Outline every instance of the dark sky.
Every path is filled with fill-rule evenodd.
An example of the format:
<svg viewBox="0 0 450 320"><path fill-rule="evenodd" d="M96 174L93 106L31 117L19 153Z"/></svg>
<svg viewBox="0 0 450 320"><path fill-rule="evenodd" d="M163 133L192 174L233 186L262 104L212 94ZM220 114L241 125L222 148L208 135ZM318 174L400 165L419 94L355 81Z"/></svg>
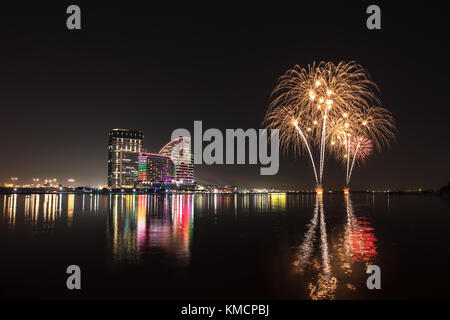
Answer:
<svg viewBox="0 0 450 320"><path fill-rule="evenodd" d="M208 6L193 4L158 6L146 1L101 2L97 1L56 2L36 1L0 6L0 90L2 150L0 160L0 179L2 183L14 176L27 183L34 177L42 178L75 179L82 185L106 184L107 132L113 127L140 129L145 135L145 147L155 153L169 140L172 130L182 127L191 129L195 120L202 120L204 128L259 128L269 102L270 93L280 75L296 64L304 66L314 61L329 60L334 62L355 60L366 68L380 88L383 105L393 111L399 130L398 138L390 149L374 156L353 174L353 188L436 188L450 181L449 122L449 42L448 14L441 3L424 2L419 6L410 1L391 4L377 1L382 10L382 30L370 31L365 26L367 6L373 2L317 1L265 5L261 3L234 6L231 2L209 2ZM283 156L279 173L275 176L259 176L259 165L247 166L196 166L196 178L201 182L255 186L310 188L314 185L308 159ZM330 158L326 163L325 186L339 189L344 183L345 172ZM66 30L66 7L77 3L82 9L82 31Z"/></svg>

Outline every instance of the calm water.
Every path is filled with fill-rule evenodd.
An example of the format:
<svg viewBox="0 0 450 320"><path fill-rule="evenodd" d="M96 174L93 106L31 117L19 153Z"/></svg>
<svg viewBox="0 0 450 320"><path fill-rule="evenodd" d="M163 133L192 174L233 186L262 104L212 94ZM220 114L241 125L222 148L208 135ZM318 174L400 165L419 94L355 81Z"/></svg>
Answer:
<svg viewBox="0 0 450 320"><path fill-rule="evenodd" d="M450 298L450 199L436 196L388 196L381 194L354 194L349 197L339 194L328 194L318 198L314 195L111 195L0 195L0 296L4 298L151 298L306 299L367 299ZM80 265L82 272L82 291L66 290L66 267L72 264ZM382 289L370 291L366 288L366 267L371 264L379 264L382 274Z"/></svg>

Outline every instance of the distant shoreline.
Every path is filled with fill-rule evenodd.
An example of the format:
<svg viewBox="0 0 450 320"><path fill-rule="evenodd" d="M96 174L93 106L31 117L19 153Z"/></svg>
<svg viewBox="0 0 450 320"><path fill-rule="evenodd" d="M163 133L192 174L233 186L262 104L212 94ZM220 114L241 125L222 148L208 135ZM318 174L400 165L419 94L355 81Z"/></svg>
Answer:
<svg viewBox="0 0 450 320"><path fill-rule="evenodd" d="M2 187L0 190L0 194L8 195L13 194L23 195L42 194L97 194L102 195L115 194L135 194L139 195L146 194L153 194L157 195L166 194L223 194L227 195L240 194L285 194L289 195L302 194L315 194L315 191L286 191L280 190L269 192L253 192L249 191L245 192L240 191L226 192L211 192L188 190L172 190L138 189L101 189L87 188L83 190L63 187L59 188L48 187L50 188L8 188ZM349 192L353 194L375 194L398 195L450 195L436 191L425 190L421 191L366 191L357 190ZM341 194L345 192L341 190L332 190L328 191L325 191L324 194Z"/></svg>

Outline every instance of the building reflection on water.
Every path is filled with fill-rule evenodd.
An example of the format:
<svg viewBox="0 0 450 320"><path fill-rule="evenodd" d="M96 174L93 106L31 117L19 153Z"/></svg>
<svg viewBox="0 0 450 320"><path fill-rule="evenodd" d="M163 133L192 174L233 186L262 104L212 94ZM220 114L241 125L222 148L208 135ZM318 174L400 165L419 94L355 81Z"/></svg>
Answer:
<svg viewBox="0 0 450 320"><path fill-rule="evenodd" d="M53 229L55 225L61 218L61 214L63 210L62 205L62 195L56 194L47 194L43 195L35 194L23 196L19 196L15 194L3 196L3 202L4 206L3 211L3 215L7 218L9 229L15 229L17 224L20 224L32 226L34 231L44 231ZM18 203L18 199L22 199L23 203Z"/></svg>
<svg viewBox="0 0 450 320"><path fill-rule="evenodd" d="M64 226L71 227L74 219L76 197L80 201L79 206L82 212L89 211L89 213L96 213L99 209L99 195L87 195L78 196L72 194L50 193L48 194L41 194L21 195L15 194L7 195L3 195L2 200L3 200L2 223L7 222L9 229L14 229L19 226L29 228L35 232L45 232L54 230L57 226L64 227Z"/></svg>
<svg viewBox="0 0 450 320"><path fill-rule="evenodd" d="M15 194L6 198L8 200L4 200L4 208L3 212L6 213L8 220L10 228L14 228L16 216L17 200L17 195ZM5 207L7 204L7 210Z"/></svg>
<svg viewBox="0 0 450 320"><path fill-rule="evenodd" d="M286 211L287 203L286 194L204 194L156 195L107 195L85 194L77 195L73 194L51 193L53 194L9 195L3 195L2 224L6 224L9 229L14 229L18 225L39 233L52 231L56 228L71 228L85 218L106 214L106 234L114 262L129 262L134 263L140 261L142 256L146 254L161 253L173 255L177 262L183 264L188 263L190 258L190 245L192 240L194 227L194 211L198 217L229 212L239 215L266 213L278 213Z"/></svg>
<svg viewBox="0 0 450 320"><path fill-rule="evenodd" d="M286 210L286 194L261 195L209 194L185 195L112 195L109 199L109 216L107 220L107 231L108 241L111 245L113 260L116 264L121 263L138 263L144 255L159 254L172 255L176 263L180 266L188 264L190 260L192 239L194 230L194 210L196 216L215 215L221 212L233 212L240 215L245 215L251 212L282 212Z"/></svg>
<svg viewBox="0 0 450 320"><path fill-rule="evenodd" d="M314 300L335 299L336 293L340 286L353 292L356 288L351 279L353 268L357 265L366 267L375 261L377 254L377 239L368 217L357 217L354 211L350 195L345 195L346 221L343 230L335 229L331 232L327 231L325 214L322 195L316 195L313 214L303 238L303 242L298 249L293 265L295 272L306 276L309 280L307 286L309 297Z"/></svg>
<svg viewBox="0 0 450 320"><path fill-rule="evenodd" d="M113 262L118 263L124 262L133 263L138 262L143 254L161 253L168 254L173 254L176 259L177 263L184 264L189 262L190 254L190 246L193 234L194 206L195 195L168 195L164 196L144 195L112 195L110 199L110 212L107 222L107 235L112 246Z"/></svg>
<svg viewBox="0 0 450 320"><path fill-rule="evenodd" d="M209 223L217 223L216 215L224 215L238 222L240 218L252 215L256 217L271 215L283 217L288 212L291 217L303 219L297 210L303 208L312 208L312 216L302 235L301 242L294 255L283 261L293 261L293 273L304 281L307 294L311 299L334 299L338 297L346 297L346 292L358 291L357 285L366 284L361 279L366 276L365 269L376 261L378 255L377 239L369 218L363 216L357 211L360 205L372 205L374 201L370 196L361 203L354 204L348 194L344 199L344 210L337 211L333 203L335 196L321 195L316 196L276 194L196 194L160 195L106 195L84 194L56 194L3 195L0 199L3 209L0 221L0 227L15 231L19 229L36 233L51 232L56 229L76 228L83 234L86 223L94 223L98 228L98 232L106 231L107 249L114 265L146 263L149 257L160 255L174 267L182 267L188 265L191 259L191 250L194 233L194 217L199 221L205 217L205 227ZM208 240L199 238L199 242Z"/></svg>
<svg viewBox="0 0 450 320"><path fill-rule="evenodd" d="M262 194L220 194L200 194L196 195L195 205L196 209L196 215L201 216L211 214L226 213L231 212L237 215L243 215L263 213L282 212L286 211L287 205L287 197L285 193Z"/></svg>

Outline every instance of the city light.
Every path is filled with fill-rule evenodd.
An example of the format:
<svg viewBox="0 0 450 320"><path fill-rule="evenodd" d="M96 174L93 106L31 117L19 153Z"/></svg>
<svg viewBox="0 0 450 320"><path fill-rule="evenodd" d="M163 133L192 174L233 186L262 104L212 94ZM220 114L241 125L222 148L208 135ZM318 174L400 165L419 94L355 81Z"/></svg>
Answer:
<svg viewBox="0 0 450 320"><path fill-rule="evenodd" d="M75 179L68 179L68 181L70 185L71 188L74 188L74 185Z"/></svg>

